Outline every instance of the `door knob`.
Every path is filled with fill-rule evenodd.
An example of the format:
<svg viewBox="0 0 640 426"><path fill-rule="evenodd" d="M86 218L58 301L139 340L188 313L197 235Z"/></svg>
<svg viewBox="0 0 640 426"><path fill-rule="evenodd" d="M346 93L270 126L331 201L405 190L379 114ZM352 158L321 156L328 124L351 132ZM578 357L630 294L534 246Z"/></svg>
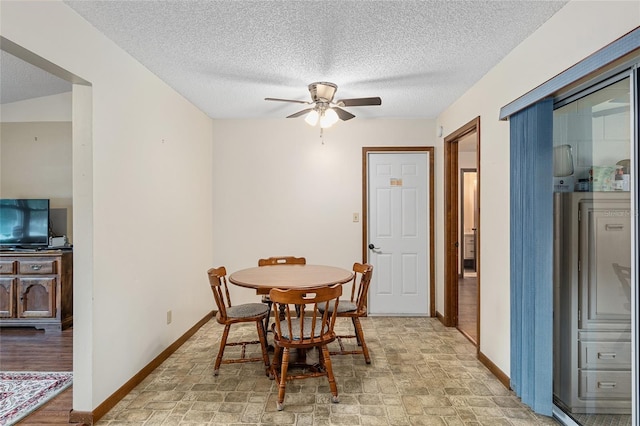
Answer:
<svg viewBox="0 0 640 426"><path fill-rule="evenodd" d="M368 246L369 249L372 250L377 250L381 249L379 247L375 247L374 244L370 243Z"/></svg>

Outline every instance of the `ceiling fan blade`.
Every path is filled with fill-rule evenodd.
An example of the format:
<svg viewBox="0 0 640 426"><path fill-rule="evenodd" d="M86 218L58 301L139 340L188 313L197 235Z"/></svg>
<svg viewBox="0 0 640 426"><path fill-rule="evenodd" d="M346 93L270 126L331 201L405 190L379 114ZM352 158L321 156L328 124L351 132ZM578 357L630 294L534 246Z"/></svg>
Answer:
<svg viewBox="0 0 640 426"><path fill-rule="evenodd" d="M336 102L342 106L350 107L355 106L368 106L381 105L381 97L370 97L368 98L361 98L343 99Z"/></svg>
<svg viewBox="0 0 640 426"><path fill-rule="evenodd" d="M310 102L298 100L285 99L275 98L265 98L266 101L273 101L286 102L290 102L304 104L309 104Z"/></svg>
<svg viewBox="0 0 640 426"><path fill-rule="evenodd" d="M302 110L288 116L285 118L295 118L304 115L314 109L312 108L309 108Z"/></svg>
<svg viewBox="0 0 640 426"><path fill-rule="evenodd" d="M351 119L355 117L356 116L338 107L333 107L333 109L337 114L340 119L344 121Z"/></svg>

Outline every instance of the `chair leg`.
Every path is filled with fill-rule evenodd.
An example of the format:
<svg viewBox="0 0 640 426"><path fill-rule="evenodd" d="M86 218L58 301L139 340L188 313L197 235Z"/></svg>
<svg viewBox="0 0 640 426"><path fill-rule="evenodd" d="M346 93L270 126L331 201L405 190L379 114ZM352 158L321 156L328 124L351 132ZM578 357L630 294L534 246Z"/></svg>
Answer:
<svg viewBox="0 0 640 426"><path fill-rule="evenodd" d="M351 319L355 333L356 342L358 346L362 346L358 332L356 324L356 317L351 317Z"/></svg>
<svg viewBox="0 0 640 426"><path fill-rule="evenodd" d="M339 401L337 386L333 373L331 361L329 351L327 346L323 345L321 349L323 361L323 365L326 370L327 376L329 383L330 388L332 395L332 403L338 403Z"/></svg>
<svg viewBox="0 0 640 426"><path fill-rule="evenodd" d="M370 364L371 362L368 349L365 341L362 327L358 317L352 317L352 319L354 326L357 340L362 348L362 352L364 356L366 364Z"/></svg>
<svg viewBox="0 0 640 426"><path fill-rule="evenodd" d="M283 350L279 381L278 386L278 398L276 404L278 411L282 411L286 388L287 374L289 359L290 351L288 347L285 347Z"/></svg>
<svg viewBox="0 0 640 426"><path fill-rule="evenodd" d="M219 350L216 359L214 367L214 373L213 371L214 376L218 376L220 366L222 361L223 355L227 340L230 328L230 325L226 325L224 329L223 334L221 338Z"/></svg>
<svg viewBox="0 0 640 426"><path fill-rule="evenodd" d="M268 356L266 332L264 328L263 329L263 324L261 320L256 321L256 322L259 339L266 371L266 375L269 375L270 364Z"/></svg>
<svg viewBox="0 0 640 426"><path fill-rule="evenodd" d="M270 318L271 310L272 306L272 302L269 300L264 300L263 298L263 303L265 303L267 304L269 309L268 314L264 320L264 328L265 336L266 338L266 333L268 333L269 327L268 329Z"/></svg>
<svg viewBox="0 0 640 426"><path fill-rule="evenodd" d="M269 378L277 380L279 384L279 379L278 370L280 366L281 351L280 347L276 345L274 348L274 354L271 362L270 373Z"/></svg>

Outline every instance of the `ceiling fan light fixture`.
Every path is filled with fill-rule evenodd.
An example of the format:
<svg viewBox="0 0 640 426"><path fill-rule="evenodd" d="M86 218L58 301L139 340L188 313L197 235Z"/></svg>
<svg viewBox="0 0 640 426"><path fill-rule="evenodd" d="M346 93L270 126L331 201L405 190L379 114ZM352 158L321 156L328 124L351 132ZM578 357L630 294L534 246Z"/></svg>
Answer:
<svg viewBox="0 0 640 426"><path fill-rule="evenodd" d="M311 126L315 126L317 124L320 117L317 110L315 109L314 109L309 112L305 118L305 122Z"/></svg>
<svg viewBox="0 0 640 426"><path fill-rule="evenodd" d="M345 107L374 106L382 104L381 98L377 97L342 99L334 102L334 97L337 90L337 85L329 82L317 82L309 84L308 88L311 96L311 101L305 101L292 99L272 98L264 98L268 101L288 102L312 105L312 107L306 108L287 116L287 118L295 118L304 116L305 122L313 127L320 124L321 129L330 127L339 120L348 121L356 116L342 108Z"/></svg>
<svg viewBox="0 0 640 426"><path fill-rule="evenodd" d="M334 109L330 108L329 108L324 111L324 112L320 118L320 124L321 128L329 128L339 120L339 118L337 114Z"/></svg>

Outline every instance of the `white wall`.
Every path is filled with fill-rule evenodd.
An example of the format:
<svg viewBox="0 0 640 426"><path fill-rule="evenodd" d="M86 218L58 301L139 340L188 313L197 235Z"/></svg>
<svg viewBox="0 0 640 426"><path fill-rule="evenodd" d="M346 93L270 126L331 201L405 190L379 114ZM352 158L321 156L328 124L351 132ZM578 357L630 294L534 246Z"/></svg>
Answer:
<svg viewBox="0 0 640 426"><path fill-rule="evenodd" d="M0 105L0 195L5 198L49 198L52 208L67 210L66 234L72 242L72 215L71 144L71 92L13 102ZM32 167L24 167L28 163Z"/></svg>
<svg viewBox="0 0 640 426"><path fill-rule="evenodd" d="M445 136L479 115L481 119L480 145L481 149L480 181L481 189L481 265L481 351L506 374L510 375L510 362L509 261L510 257L509 234L509 122L497 120L500 108L559 73L632 30L640 24L640 13L637 1L571 1L531 36L515 49L466 93L438 117L438 124L445 128Z"/></svg>
<svg viewBox="0 0 640 426"><path fill-rule="evenodd" d="M90 412L213 308L205 272L212 258L212 193L211 157L212 121L110 41L60 1L34 2L13 2L1 1L0 30L2 36L91 83L91 88L83 87L73 99L86 100L85 110L73 112L74 160L73 187L75 243L74 306L74 410ZM173 324L166 325L166 311L173 310ZM77 124L76 117L89 118Z"/></svg>
<svg viewBox="0 0 640 426"><path fill-rule="evenodd" d="M59 94L13 102L0 105L0 121L3 122L71 122L72 110L71 92L68 92Z"/></svg>
<svg viewBox="0 0 640 426"><path fill-rule="evenodd" d="M0 195L4 198L46 198L50 200L50 208L65 209L67 218L66 229L71 230L72 208L72 126L71 122L42 122L24 122L0 123ZM72 232L66 234L72 240Z"/></svg>
<svg viewBox="0 0 640 426"><path fill-rule="evenodd" d="M309 127L302 119L260 120L214 120L214 157L213 190L215 195L213 212L214 244L214 264L227 266L228 273L243 268L257 266L258 258L281 255L305 256L309 263L330 264L350 269L353 263L362 260L362 223L354 223L351 215L356 212L362 214L362 146L434 146L438 144L433 120L368 120L356 118L348 122L340 122L324 133L324 145L319 137L319 129ZM232 297L236 303L256 300L254 291L232 287Z"/></svg>

